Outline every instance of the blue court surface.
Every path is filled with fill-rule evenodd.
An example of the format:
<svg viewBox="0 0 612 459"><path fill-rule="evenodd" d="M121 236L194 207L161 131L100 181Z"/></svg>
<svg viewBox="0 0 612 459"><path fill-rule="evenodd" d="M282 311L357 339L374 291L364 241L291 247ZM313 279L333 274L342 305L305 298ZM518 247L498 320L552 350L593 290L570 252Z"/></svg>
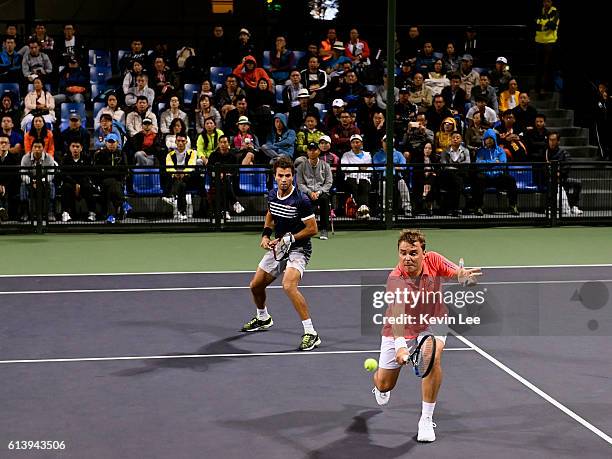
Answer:
<svg viewBox="0 0 612 459"><path fill-rule="evenodd" d="M480 284L494 288L525 284L536 290L540 336L508 332L497 321L497 332L484 337L472 331L449 337L443 359L444 379L434 416L437 439L432 445L415 442L420 409L420 380L404 370L387 406L379 408L372 394L371 374L363 370L363 359L376 356L381 337L361 333L362 284L377 277L384 281L385 271L307 271L302 290L309 303L313 322L323 341L319 349L304 354L296 351L302 330L297 316L277 281L269 291L268 306L276 325L264 333L244 334L237 331L255 313L247 286L252 273L169 273L0 277L0 397L3 405L0 420L0 457L65 458L396 458L423 456L435 458L607 458L612 457L612 368L612 304L609 299L612 266L487 268ZM9 443L26 441L64 441L65 450L9 449ZM509 293L506 306L515 307L518 323L532 305Z"/></svg>

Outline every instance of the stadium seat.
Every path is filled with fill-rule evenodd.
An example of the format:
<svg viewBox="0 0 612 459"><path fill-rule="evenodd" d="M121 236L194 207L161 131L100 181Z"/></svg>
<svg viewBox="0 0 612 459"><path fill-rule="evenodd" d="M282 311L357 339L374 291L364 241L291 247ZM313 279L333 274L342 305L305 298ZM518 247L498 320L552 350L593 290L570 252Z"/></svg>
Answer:
<svg viewBox="0 0 612 459"><path fill-rule="evenodd" d="M0 94L4 94L6 92L11 92L17 96L20 100L20 95L19 84L17 83L0 83Z"/></svg>
<svg viewBox="0 0 612 459"><path fill-rule="evenodd" d="M264 51L263 52L263 56L262 67L267 70L270 70L271 65L270 58L270 51L268 50Z"/></svg>
<svg viewBox="0 0 612 459"><path fill-rule="evenodd" d="M133 169L133 190L135 194L143 196L149 196L162 195L163 191L161 187L160 174L160 169Z"/></svg>
<svg viewBox="0 0 612 459"><path fill-rule="evenodd" d="M187 83L188 84L184 84L184 94L183 101L185 106L190 106L193 102L193 100L196 96L200 89L200 85L199 84Z"/></svg>
<svg viewBox="0 0 612 459"><path fill-rule="evenodd" d="M126 54L131 51L128 49L121 49L117 50L117 64L119 64L125 55Z"/></svg>
<svg viewBox="0 0 612 459"><path fill-rule="evenodd" d="M258 194L265 194L267 191L267 186L268 168L240 168L239 173L239 190L244 194L249 194L253 195Z"/></svg>
<svg viewBox="0 0 612 459"><path fill-rule="evenodd" d="M102 108L106 106L107 105L103 102L94 102L93 115L93 116L95 119L98 113Z"/></svg>
<svg viewBox="0 0 612 459"><path fill-rule="evenodd" d="M508 171L509 175L515 178L516 183L518 191L524 191L533 192L538 191L538 186L534 183L533 178L532 167L529 165L508 165Z"/></svg>
<svg viewBox="0 0 612 459"><path fill-rule="evenodd" d="M276 103L281 104L283 103L283 91L285 86L281 84L277 84L276 86L275 84L275 89Z"/></svg>
<svg viewBox="0 0 612 459"><path fill-rule="evenodd" d="M91 84L91 101L94 102L96 98L97 97L101 94L102 94L109 88L105 85L103 84L93 83L95 84Z"/></svg>
<svg viewBox="0 0 612 459"><path fill-rule="evenodd" d="M71 113L78 113L82 118L86 118L86 108L84 103L62 103L61 106L60 116L62 120L68 120Z"/></svg>
<svg viewBox="0 0 612 459"><path fill-rule="evenodd" d="M112 76L112 71L110 67L90 67L90 84L102 83L106 83Z"/></svg>
<svg viewBox="0 0 612 459"><path fill-rule="evenodd" d="M304 51L293 51L293 52L295 59L296 64L301 59L306 55L306 52Z"/></svg>
<svg viewBox="0 0 612 459"><path fill-rule="evenodd" d="M226 77L232 73L232 67L210 67L210 75L211 83L215 85L221 84L222 85L224 84Z"/></svg>
<svg viewBox="0 0 612 459"><path fill-rule="evenodd" d="M314 106L319 110L320 118L320 122L322 122L324 118L328 111L328 109L326 105L322 103L315 103Z"/></svg>
<svg viewBox="0 0 612 459"><path fill-rule="evenodd" d="M104 67L111 67L111 57L110 52L106 50L94 49L90 49L88 53L89 61L89 66Z"/></svg>
<svg viewBox="0 0 612 459"><path fill-rule="evenodd" d="M50 92L52 92L52 89L51 84L47 83L44 84L45 91ZM34 91L34 87L33 83L29 83L27 88L28 92L30 92Z"/></svg>

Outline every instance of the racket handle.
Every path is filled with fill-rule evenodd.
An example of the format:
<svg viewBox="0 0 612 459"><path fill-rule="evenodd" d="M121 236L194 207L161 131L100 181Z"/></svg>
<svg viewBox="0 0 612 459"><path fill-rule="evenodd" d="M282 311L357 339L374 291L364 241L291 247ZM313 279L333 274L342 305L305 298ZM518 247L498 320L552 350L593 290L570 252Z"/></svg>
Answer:
<svg viewBox="0 0 612 459"><path fill-rule="evenodd" d="M465 259L461 258L459 260L459 268L463 269L464 267L464 260Z"/></svg>

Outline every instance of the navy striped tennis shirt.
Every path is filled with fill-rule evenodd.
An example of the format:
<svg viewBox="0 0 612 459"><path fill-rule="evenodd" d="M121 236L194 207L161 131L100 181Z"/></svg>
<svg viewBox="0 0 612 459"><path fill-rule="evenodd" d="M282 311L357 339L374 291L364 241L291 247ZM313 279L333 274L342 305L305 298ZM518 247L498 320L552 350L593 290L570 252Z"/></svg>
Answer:
<svg viewBox="0 0 612 459"><path fill-rule="evenodd" d="M275 225L275 235L278 239L288 232L295 234L305 228L304 221L315 217L310 199L296 187L294 185L292 192L288 195L282 198L278 196L278 191L275 189L270 190L268 194L268 208L273 218ZM312 247L310 238L304 238L293 243L292 248L302 247L307 256L311 255Z"/></svg>

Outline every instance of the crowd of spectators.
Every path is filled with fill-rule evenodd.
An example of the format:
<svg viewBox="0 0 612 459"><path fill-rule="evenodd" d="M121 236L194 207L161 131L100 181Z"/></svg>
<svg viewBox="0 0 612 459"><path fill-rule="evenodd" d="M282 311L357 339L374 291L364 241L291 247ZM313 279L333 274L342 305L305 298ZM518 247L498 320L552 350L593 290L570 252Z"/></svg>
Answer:
<svg viewBox="0 0 612 459"><path fill-rule="evenodd" d="M0 59L0 82L18 84L19 92L4 92L1 103L0 165L51 165L104 168L108 172L102 177L61 172L50 178L43 190L36 189L29 173L0 173L0 218L32 218L32 196L43 191L47 203L61 192L61 217L66 222L81 210L91 222L102 217L111 223L130 209L124 197L125 165L156 166L167 172L166 201L174 205L176 219L208 214L210 201L198 171L215 163L245 165L268 164L280 155L292 157L298 167L321 160L329 164L334 173L334 187L350 196L358 218L370 217L370 191L380 169L364 166L385 163L386 123L393 124L397 186L403 213L432 212L435 200L441 212L460 216L459 197L467 184L472 185L467 207L477 214L483 214L483 193L490 185L508 193L510 212L518 215L516 180L501 168L467 169L459 165L477 163L538 162L551 160L544 116L533 109L526 87L519 87L523 76L511 74L507 57L499 56L494 62L478 61L480 67L473 67L481 46L474 29L468 28L463 41L445 41L439 49L415 25L397 43L394 97L395 119L386 120L388 78L379 51L354 28L343 35L333 27L303 52L296 52L285 36L257 37L260 44L274 37L273 45L263 50L247 28L240 28L237 40L228 37L223 25L217 25L202 50L185 45L173 51L164 43L149 48L137 37L116 64L107 61L108 77L98 85L105 89L94 94L88 69L93 62L73 23L67 23L60 38L49 37L43 24L37 24L33 34L23 41L12 24L6 27ZM225 218L244 210L236 198L232 177L226 177L222 191ZM83 104L92 117L77 109L64 116L62 109L66 103ZM200 209L189 209L191 198L187 190L199 195ZM96 193L104 198L102 210L97 212L93 197ZM196 83L198 90L186 92L186 85ZM219 68L230 68L220 82ZM406 164L415 164L408 178ZM104 102L94 111L92 102ZM56 218L51 205L48 218ZM310 152L315 146L319 155Z"/></svg>

